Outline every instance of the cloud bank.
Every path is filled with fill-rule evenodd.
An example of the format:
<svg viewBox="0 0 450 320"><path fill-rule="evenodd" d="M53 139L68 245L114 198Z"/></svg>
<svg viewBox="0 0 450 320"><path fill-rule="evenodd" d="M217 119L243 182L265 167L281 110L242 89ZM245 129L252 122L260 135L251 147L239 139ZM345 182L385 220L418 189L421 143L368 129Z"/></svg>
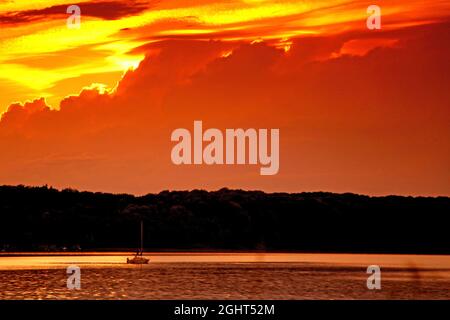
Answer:
<svg viewBox="0 0 450 320"><path fill-rule="evenodd" d="M164 41L142 47L147 56L136 70L127 72L113 92L104 92L97 87L87 88L77 95L64 98L58 110L51 110L42 99L10 106L0 121L0 182L6 184L49 184L54 186L117 192L143 193L167 189L218 188L225 186L237 188L283 191L324 190L342 192L348 191L372 194L402 194L425 195L450 194L450 156L449 63L449 24L434 24L375 34L359 33L293 39L288 52L263 42L175 40ZM222 128L280 128L280 172L271 178L260 176L254 166L174 166L170 159L170 134L175 128L191 127L194 120L202 120L205 127Z"/></svg>

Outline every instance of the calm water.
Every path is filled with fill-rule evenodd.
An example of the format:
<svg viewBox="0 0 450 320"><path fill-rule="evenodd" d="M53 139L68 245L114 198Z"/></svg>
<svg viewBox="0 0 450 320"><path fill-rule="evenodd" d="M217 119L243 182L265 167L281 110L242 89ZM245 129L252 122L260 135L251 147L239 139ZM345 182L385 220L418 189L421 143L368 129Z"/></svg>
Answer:
<svg viewBox="0 0 450 320"><path fill-rule="evenodd" d="M146 254L151 260L150 264L141 266L125 264L127 253L103 254L96 253L88 255L22 255L10 256L0 255L0 299L450 299L450 256L386 255L312 254L199 254L192 253ZM380 265L382 272L382 290L368 290L366 286L367 277L366 268L373 264ZM65 268L70 265L78 265L81 269L81 290L69 290L66 286L67 275Z"/></svg>

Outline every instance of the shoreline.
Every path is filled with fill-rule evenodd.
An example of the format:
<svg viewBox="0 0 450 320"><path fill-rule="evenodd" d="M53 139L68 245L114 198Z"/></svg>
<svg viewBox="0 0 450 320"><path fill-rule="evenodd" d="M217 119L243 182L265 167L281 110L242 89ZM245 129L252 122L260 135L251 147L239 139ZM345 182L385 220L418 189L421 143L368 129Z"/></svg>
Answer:
<svg viewBox="0 0 450 320"><path fill-rule="evenodd" d="M440 253L411 253L407 252L403 253L391 252L320 252L272 251L255 251L245 250L241 251L237 250L232 251L228 250L219 251L219 250L204 251L200 250L182 250L160 251L154 251L150 250L143 253L146 255L155 255L159 256L172 255L253 255L318 255L356 255L379 256L435 256L450 257L450 254ZM93 250L91 251L73 252L69 251L43 252L36 251L36 252L19 251L13 252L0 252L0 257L24 257L28 256L32 257L45 256L97 256L115 256L134 255L135 251L116 250L98 251Z"/></svg>

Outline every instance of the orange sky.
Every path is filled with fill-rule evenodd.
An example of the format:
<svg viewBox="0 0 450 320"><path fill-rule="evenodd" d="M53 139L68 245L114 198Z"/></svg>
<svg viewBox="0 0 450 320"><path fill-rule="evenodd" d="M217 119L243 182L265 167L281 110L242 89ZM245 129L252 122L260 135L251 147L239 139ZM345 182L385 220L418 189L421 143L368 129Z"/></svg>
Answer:
<svg viewBox="0 0 450 320"><path fill-rule="evenodd" d="M0 184L40 184L102 191L142 193L171 189L214 188L227 187L291 192L317 190L379 194L450 195L450 134L449 51L450 1L267 1L263 0L181 1L76 1L82 12L80 29L68 29L66 25L68 1L0 1L0 110L3 114L0 124ZM192 128L193 120L202 120L207 128L281 128L280 174L263 178L254 166L174 166L170 160L170 132L179 127ZM382 30L366 30L366 7L376 3L382 8Z"/></svg>

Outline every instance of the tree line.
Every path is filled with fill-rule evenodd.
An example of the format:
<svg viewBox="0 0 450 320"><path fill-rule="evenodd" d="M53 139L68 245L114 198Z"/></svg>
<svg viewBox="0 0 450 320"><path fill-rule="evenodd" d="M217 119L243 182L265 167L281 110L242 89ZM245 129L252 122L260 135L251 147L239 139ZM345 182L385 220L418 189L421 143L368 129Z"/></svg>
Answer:
<svg viewBox="0 0 450 320"><path fill-rule="evenodd" d="M140 221L144 221L144 243L146 250L254 250L279 251L337 252L450 253L449 221L450 207L450 197L407 197L395 196L373 197L348 193L338 194L324 192L302 193L266 193L259 191L250 191L223 189L216 191L193 190L189 191L168 191L140 196L121 194L82 192L70 189L58 190L50 187L0 186L0 251L30 250L35 251L79 250L134 250L139 244Z"/></svg>

